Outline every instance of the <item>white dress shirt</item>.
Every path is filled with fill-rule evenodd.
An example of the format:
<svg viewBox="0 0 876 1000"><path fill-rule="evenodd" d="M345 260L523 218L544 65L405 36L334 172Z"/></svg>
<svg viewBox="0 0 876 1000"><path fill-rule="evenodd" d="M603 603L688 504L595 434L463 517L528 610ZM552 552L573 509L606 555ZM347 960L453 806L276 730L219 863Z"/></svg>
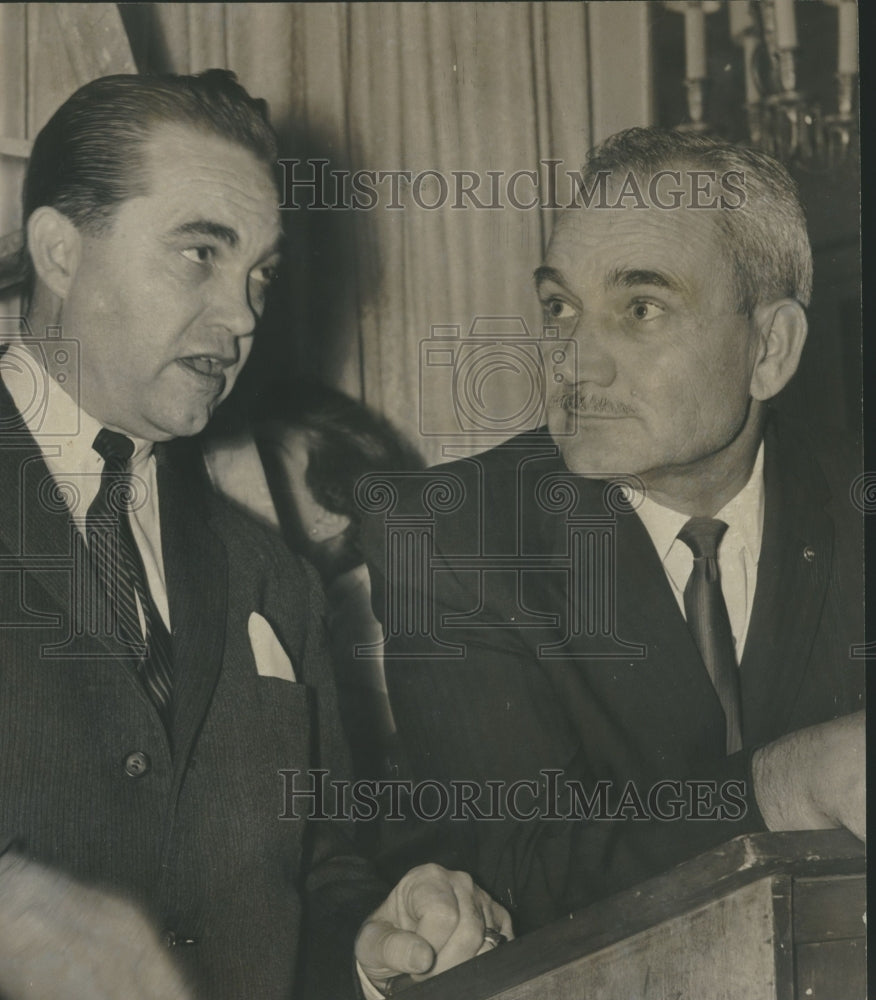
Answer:
<svg viewBox="0 0 876 1000"><path fill-rule="evenodd" d="M761 443L751 475L745 486L715 515L715 519L724 521L728 527L719 545L718 560L722 589L734 639L737 662L741 662L752 611L762 539L764 507L763 456L764 447ZM637 491L632 491L632 503L650 536L660 559L681 611L684 616L684 590L693 568L693 554L689 547L676 536L690 518L684 514L662 506Z"/></svg>
<svg viewBox="0 0 876 1000"><path fill-rule="evenodd" d="M23 345L12 344L2 358L3 380L28 429L39 445L48 469L56 482L72 484L75 488L71 516L78 529L83 533L88 509L99 490L104 459L93 449L93 442L102 425L78 406L53 378L45 375L35 390L35 358ZM132 438L135 447L130 466L135 499L130 518L132 533L142 559L150 593L166 627L171 627L162 552L155 460L151 442ZM52 434L41 433L41 428L51 428ZM145 623L140 608L141 626Z"/></svg>

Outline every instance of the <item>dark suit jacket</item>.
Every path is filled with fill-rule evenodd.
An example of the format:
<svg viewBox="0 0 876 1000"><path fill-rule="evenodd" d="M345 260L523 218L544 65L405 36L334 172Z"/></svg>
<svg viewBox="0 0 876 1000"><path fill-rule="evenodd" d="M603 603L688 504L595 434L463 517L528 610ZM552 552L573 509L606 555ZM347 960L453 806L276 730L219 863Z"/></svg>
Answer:
<svg viewBox="0 0 876 1000"><path fill-rule="evenodd" d="M475 458L459 461L428 473L426 481L445 480L445 492L423 490L424 480L406 479L390 514L370 517L363 536L370 555L375 613L399 615L388 586L384 545L387 526L409 524L431 535L433 573L408 560L418 582L409 607L423 607L434 616L426 628L390 636L386 647L386 675L396 723L415 779L536 780L547 799L547 780L539 771L555 769L593 795L599 781L610 782L608 807L585 819L450 821L422 852L442 841L445 861L467 868L486 889L515 910L518 930L533 926L650 876L733 836L763 827L747 773L752 749L790 731L860 708L863 688L862 665L849 659L849 645L862 640L862 521L849 500L850 473L824 469L777 421L769 423L765 454L766 511L758 584L742 665L744 748L740 754L724 756L723 712L644 525L603 483L570 475L545 432L529 432ZM730 780L730 802L704 786L682 786L687 808L679 819L659 820L646 795L661 781ZM577 593L568 570L571 544L581 545L585 573ZM423 632L446 644L464 644L464 656L435 656ZM588 601L596 615L579 620L578 637L562 644ZM675 788L665 785L655 809L665 816ZM634 782L638 798L621 799L628 782ZM526 811L533 801L524 789L517 806ZM690 805L696 787L705 787L698 806ZM555 811L568 816L569 800Z"/></svg>
<svg viewBox="0 0 876 1000"><path fill-rule="evenodd" d="M340 776L347 766L331 673L324 651L321 594L315 573L278 542L206 489L200 461L190 442L180 441L158 448L160 512L176 674L173 755L160 720L135 673L113 641L71 629L72 528L63 504L59 503L39 450L0 385L0 738L0 830L15 832L29 857L125 894L147 909L158 928L197 942L175 948L204 998L287 1000L291 996L300 931L307 984L298 995L328 1000L353 993L352 940L361 919L382 900L383 890L334 824L278 819L284 808L280 770L324 765ZM258 675L246 628L252 610L268 619L291 659L298 683ZM149 769L138 778L126 774L126 757L136 750L149 756Z"/></svg>

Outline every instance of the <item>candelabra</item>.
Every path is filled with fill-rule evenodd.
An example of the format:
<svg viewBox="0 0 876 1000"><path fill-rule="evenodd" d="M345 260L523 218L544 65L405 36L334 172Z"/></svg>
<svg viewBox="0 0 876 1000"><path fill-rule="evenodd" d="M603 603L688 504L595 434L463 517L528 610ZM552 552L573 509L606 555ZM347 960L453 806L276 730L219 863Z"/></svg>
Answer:
<svg viewBox="0 0 876 1000"><path fill-rule="evenodd" d="M745 116L749 142L784 161L809 169L834 169L847 161L857 135L855 98L858 67L857 8L855 0L820 0L836 9L837 37L835 89L826 111L821 101L811 97L800 73L797 15L803 5L790 0L726 0L732 42L741 49L745 83ZM708 132L706 18L718 12L724 4L710 0L694 2L665 0L665 6L685 17L685 79L689 120L678 127L701 132Z"/></svg>

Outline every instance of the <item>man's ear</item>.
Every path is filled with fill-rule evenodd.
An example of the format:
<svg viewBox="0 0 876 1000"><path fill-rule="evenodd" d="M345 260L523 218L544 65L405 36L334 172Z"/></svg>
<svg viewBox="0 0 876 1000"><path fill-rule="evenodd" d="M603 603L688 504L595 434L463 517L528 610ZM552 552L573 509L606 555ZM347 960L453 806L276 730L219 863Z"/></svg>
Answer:
<svg viewBox="0 0 876 1000"><path fill-rule="evenodd" d="M751 395L754 399L764 401L777 395L785 386L796 372L808 330L806 314L800 303L793 299L782 299L768 304L756 307L753 319L756 339L755 360L750 386Z"/></svg>
<svg viewBox="0 0 876 1000"><path fill-rule="evenodd" d="M32 213L27 222L27 245L37 277L59 298L63 299L67 296L80 260L82 239L79 230L66 216L49 206L41 206Z"/></svg>

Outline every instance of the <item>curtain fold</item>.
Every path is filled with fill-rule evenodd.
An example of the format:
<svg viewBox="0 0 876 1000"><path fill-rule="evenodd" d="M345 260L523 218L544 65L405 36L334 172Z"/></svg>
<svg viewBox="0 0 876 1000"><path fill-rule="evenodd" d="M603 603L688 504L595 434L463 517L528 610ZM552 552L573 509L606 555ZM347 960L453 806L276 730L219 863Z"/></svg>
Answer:
<svg viewBox="0 0 876 1000"><path fill-rule="evenodd" d="M0 306L4 319L17 317L19 310L17 287L23 275L18 253L23 237L21 230L21 190L31 141L61 103L81 85L101 75L135 72L135 64L117 5L105 3L5 3L0 6Z"/></svg>

